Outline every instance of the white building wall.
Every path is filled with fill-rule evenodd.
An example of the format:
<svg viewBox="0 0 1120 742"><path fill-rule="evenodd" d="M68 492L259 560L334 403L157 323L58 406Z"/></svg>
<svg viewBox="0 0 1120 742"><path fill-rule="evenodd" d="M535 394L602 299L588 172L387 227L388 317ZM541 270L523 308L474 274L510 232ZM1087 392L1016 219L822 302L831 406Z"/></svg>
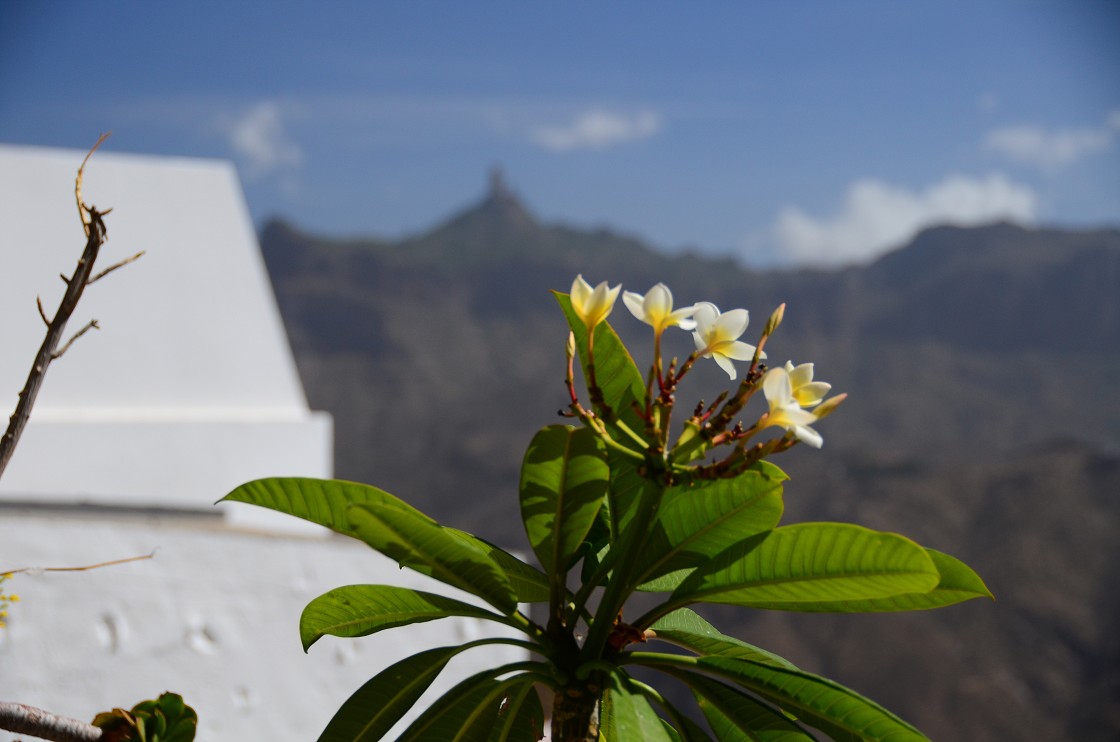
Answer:
<svg viewBox="0 0 1120 742"><path fill-rule="evenodd" d="M493 631L493 624L477 621L437 621L358 640L324 639L305 656L298 639L298 618L306 602L333 587L357 583L433 586L352 540L329 536L327 530L245 504L212 504L237 485L262 476L331 476L331 418L307 407L235 171L227 162L98 153L85 169L85 202L114 212L105 217L109 235L98 264L102 269L142 249L146 256L87 289L69 328L72 333L94 317L103 329L86 335L50 368L24 437L0 484L0 569L80 566L156 552L153 559L88 571L21 573L4 586L22 596L0 633L0 700L27 703L79 718L176 691L201 714L200 741L313 739L348 694L389 663L426 648L459 643ZM85 152L0 145L0 409L12 411L45 330L34 305L37 294L52 314L64 288L57 274L71 272L85 242L73 197L74 176ZM524 656L487 648L454 663L440 688L486 665Z"/></svg>
<svg viewBox="0 0 1120 742"><path fill-rule="evenodd" d="M105 217L109 236L97 265L102 269L143 249L146 256L88 288L68 328L71 333L95 317L103 330L85 335L50 368L17 455L0 483L0 500L70 501L92 497L103 503L205 508L238 484L260 476L298 474L327 477L331 470L330 420L325 414L309 412L234 168L228 162L96 153L86 169L83 187L85 202L113 212ZM84 152L0 145L0 220L5 233L0 252L0 403L11 410L45 331L34 304L38 295L51 316L64 289L58 273L71 274L85 242L73 195L74 178Z"/></svg>
<svg viewBox="0 0 1120 742"><path fill-rule="evenodd" d="M153 559L83 572L20 574L4 585L22 597L11 609L7 628L0 630L0 699L27 703L85 720L116 706L128 707L168 690L180 693L200 714L199 742L303 741L316 739L335 711L366 680L391 663L427 648L454 645L495 633L496 624L473 620L447 619L400 628L357 639L323 638L303 654L297 626L303 607L316 596L341 585L375 583L413 587L478 603L476 599L398 566L357 541L269 535L233 529L219 521L121 515L111 518L53 514L16 514L0 511L0 570L24 564L48 567L94 563L156 551ZM483 667L523 660L524 652L491 646L468 651L447 668L421 704Z"/></svg>

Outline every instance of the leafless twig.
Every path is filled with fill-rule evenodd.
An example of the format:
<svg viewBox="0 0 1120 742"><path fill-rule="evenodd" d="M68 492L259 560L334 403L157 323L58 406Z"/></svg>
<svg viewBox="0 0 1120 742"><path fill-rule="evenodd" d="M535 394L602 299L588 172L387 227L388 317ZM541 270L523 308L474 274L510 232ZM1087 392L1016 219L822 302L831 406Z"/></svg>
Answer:
<svg viewBox="0 0 1120 742"><path fill-rule="evenodd" d="M11 575L29 572L56 572L85 571L137 561L154 558L155 550L148 554L108 561L90 565L71 567L26 567L8 570L0 570L0 575Z"/></svg>
<svg viewBox="0 0 1120 742"><path fill-rule="evenodd" d="M86 156L78 170L75 182L75 195L80 218L88 240L71 278L62 276L66 289L54 317L48 321L41 302L37 299L39 314L47 326L46 336L36 355L24 387L19 394L19 399L6 431L0 441L0 476L1 478L29 419L31 411L50 363L58 358L85 332L98 327L96 319L91 321L59 348L67 324L87 286L116 269L137 259L142 253L132 256L95 275L93 269L101 246L108 235L103 219L112 209L101 211L84 203L81 193L84 167L93 153L105 140L107 134L101 136Z"/></svg>

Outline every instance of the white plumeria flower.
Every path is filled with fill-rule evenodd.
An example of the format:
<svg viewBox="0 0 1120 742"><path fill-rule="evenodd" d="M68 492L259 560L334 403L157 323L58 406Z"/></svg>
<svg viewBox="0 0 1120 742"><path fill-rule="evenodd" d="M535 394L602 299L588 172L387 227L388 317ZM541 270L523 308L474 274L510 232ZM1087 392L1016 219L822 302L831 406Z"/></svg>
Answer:
<svg viewBox="0 0 1120 742"><path fill-rule="evenodd" d="M657 283L644 296L635 292L623 292L624 302L633 315L639 320L652 326L656 334L660 335L667 327L678 326L685 330L693 330L696 326L696 321L689 319L696 310L695 306L685 307L674 311L671 291L662 283Z"/></svg>
<svg viewBox="0 0 1120 742"><path fill-rule="evenodd" d="M830 384L813 380L814 368L814 363L804 363L795 367L791 361L786 361L785 368L789 375L793 396L801 407L808 408L819 404L831 388Z"/></svg>
<svg viewBox="0 0 1120 742"><path fill-rule="evenodd" d="M573 309L584 323L588 331L591 331L610 314L620 291L621 285L609 288L606 281L600 283L594 289L578 274L571 287L571 301Z"/></svg>
<svg viewBox="0 0 1120 742"><path fill-rule="evenodd" d="M736 370L731 360L752 360L756 350L755 346L737 340L746 330L749 320L749 315L746 309L736 309L722 314L717 306L709 302L701 302L695 305L694 317L696 328L693 334L697 351L705 358L711 357L732 379L736 379ZM766 358L764 353L759 357Z"/></svg>
<svg viewBox="0 0 1120 742"><path fill-rule="evenodd" d="M767 372L762 381L762 388L769 405L769 412L763 422L763 427L777 426L789 430L803 443L816 448L822 448L823 437L809 426L818 419L815 414L803 408L795 396L790 372L781 367L776 367Z"/></svg>

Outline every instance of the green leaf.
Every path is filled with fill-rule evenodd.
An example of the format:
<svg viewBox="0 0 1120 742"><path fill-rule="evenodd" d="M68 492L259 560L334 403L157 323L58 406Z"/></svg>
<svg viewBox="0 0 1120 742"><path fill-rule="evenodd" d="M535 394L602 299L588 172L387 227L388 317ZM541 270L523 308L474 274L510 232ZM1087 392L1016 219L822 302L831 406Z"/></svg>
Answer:
<svg viewBox="0 0 1120 742"><path fill-rule="evenodd" d="M103 737L107 739L136 740L140 742L191 742L195 737L198 719L195 710L186 704L180 695L166 691L156 699L145 700L137 704L128 712L120 708L97 714L91 723L102 730Z"/></svg>
<svg viewBox="0 0 1120 742"><path fill-rule="evenodd" d="M678 570L699 566L737 542L776 527L783 512L781 477L770 476L763 470L752 470L732 479L707 480L689 485L670 487L664 495L654 528L641 556L642 566L638 572L644 582Z"/></svg>
<svg viewBox="0 0 1120 742"><path fill-rule="evenodd" d="M607 492L610 473L602 443L596 434L589 429L555 425L544 428L533 437L525 456L521 473L520 492L521 514L530 543L546 573L564 573L570 568L581 544L589 532Z"/></svg>
<svg viewBox="0 0 1120 742"><path fill-rule="evenodd" d="M348 508L355 505L386 506L410 513L417 519L435 524L434 520L398 498L375 487L346 481L303 478L272 478L252 481L237 488L222 500L245 502L296 516L354 538L359 538L348 514ZM538 602L548 600L548 579L537 570L495 546L462 531L446 528L446 531L499 564L510 582L515 583L517 598L524 602ZM407 565L422 573L429 574L422 562Z"/></svg>
<svg viewBox="0 0 1120 742"><path fill-rule="evenodd" d="M712 737L697 723L686 716L678 715L677 720L677 731L682 742L712 742Z"/></svg>
<svg viewBox="0 0 1120 742"><path fill-rule="evenodd" d="M600 509L585 540L580 547L580 553L582 560L580 579L582 583L586 583L593 579L601 564L608 557L611 541L611 534L609 498Z"/></svg>
<svg viewBox="0 0 1120 742"><path fill-rule="evenodd" d="M852 690L830 680L795 669L778 667L750 660L716 656L690 658L651 653L633 652L626 656L627 661L673 674L684 672L701 672L729 680L775 704L783 712L794 715L801 722L815 727L828 734L836 742L928 742L927 738L913 727L890 712Z"/></svg>
<svg viewBox="0 0 1120 742"><path fill-rule="evenodd" d="M668 735L670 742L684 742L680 732L666 720L662 720L662 725L665 732Z"/></svg>
<svg viewBox="0 0 1120 742"><path fill-rule="evenodd" d="M544 735L544 710L533 681L528 679L522 683L507 689L504 702L499 712L497 721L491 731L488 742L538 742Z"/></svg>
<svg viewBox="0 0 1120 742"><path fill-rule="evenodd" d="M596 369L596 381L603 394L604 401L613 413L635 433L642 436L646 425L637 411L644 407L645 383L628 350L608 323L604 321L594 329L594 357ZM588 379L587 336L586 327L572 309L570 295L554 292L560 306L575 337L577 350L584 377ZM616 426L609 416L603 416L607 425L617 430Z"/></svg>
<svg viewBox="0 0 1120 742"><path fill-rule="evenodd" d="M773 653L735 638L724 635L700 616L688 608L681 608L663 617L652 625L657 640L668 642L702 655L714 655L751 660L779 667L795 669L794 665L787 660Z"/></svg>
<svg viewBox="0 0 1120 742"><path fill-rule="evenodd" d="M937 586L940 576L932 560L922 547L897 534L873 531L859 526L836 523L807 523L777 528L761 539L755 537L736 544L694 571L671 596L669 605L677 606L700 601L735 604L749 607L798 606L803 610L838 601L875 599L916 592L926 592Z"/></svg>
<svg viewBox="0 0 1120 742"><path fill-rule="evenodd" d="M676 590L685 579L695 571L695 567L689 567L672 571L655 578L646 581L635 587L635 590L643 592L666 592L670 593Z"/></svg>
<svg viewBox="0 0 1120 742"><path fill-rule="evenodd" d="M471 546L486 554L498 564L509 579L516 593L518 602L523 603L545 602L549 601L549 587L548 578L544 573L510 553L491 543L467 532L444 526L445 530Z"/></svg>
<svg viewBox="0 0 1120 742"><path fill-rule="evenodd" d="M357 536L372 547L403 565L482 598L505 614L511 614L516 610L517 596L504 570L489 556L411 508L403 509L387 504L378 506L356 505L347 509L347 516Z"/></svg>
<svg viewBox="0 0 1120 742"><path fill-rule="evenodd" d="M608 501L613 543L618 545L622 540L622 536L628 529L642 503L652 503L658 506L663 486L640 475L633 460L610 448L608 455L611 476Z"/></svg>
<svg viewBox="0 0 1120 742"><path fill-rule="evenodd" d="M918 730L876 703L837 683L799 670L779 669L748 661L719 657L709 657L698 660L699 669L719 673L768 699L803 722L814 726L830 735L837 742L908 742L929 741Z"/></svg>
<svg viewBox="0 0 1120 742"><path fill-rule="evenodd" d="M398 742L487 742L498 721L499 714L509 688L518 686L528 681L524 678L516 676L502 680L495 679L496 675L504 674L506 668L493 668L471 676L438 699L398 738Z"/></svg>
<svg viewBox="0 0 1120 742"><path fill-rule="evenodd" d="M610 685L602 697L600 720L600 742L626 742L632 740L641 740L645 742L671 742L671 738L665 730L662 721L643 694L632 687L629 679L623 672L611 672Z"/></svg>
<svg viewBox="0 0 1120 742"><path fill-rule="evenodd" d="M311 601L305 608L300 619L301 639L305 652L319 639L326 635L354 638L364 636L395 627L456 616L502 621L502 617L483 608L443 596L401 587L382 585L353 585L335 588Z"/></svg>
<svg viewBox="0 0 1120 742"><path fill-rule="evenodd" d="M754 742L812 742L815 738L778 711L728 685L696 673L675 672L671 673L691 688L706 719L719 740L750 740Z"/></svg>
<svg viewBox="0 0 1120 742"><path fill-rule="evenodd" d="M288 477L260 479L241 485L220 500L244 502L295 516L346 535L356 537L347 513L349 507L356 505L389 505L412 512L421 518L435 522L405 502L382 490L368 485L339 480Z"/></svg>
<svg viewBox="0 0 1120 742"><path fill-rule="evenodd" d="M360 687L339 709L318 738L318 742L377 742L406 714L444 668L451 658L466 648L461 646L433 649L408 657L383 670Z"/></svg>
<svg viewBox="0 0 1120 742"><path fill-rule="evenodd" d="M926 551L940 574L940 579L936 587L927 592L912 592L876 599L831 601L808 604L779 602L755 605L755 607L790 611L811 612L863 613L876 612L895 612L934 609L982 597L994 598L978 575L964 563L951 556L927 548Z"/></svg>

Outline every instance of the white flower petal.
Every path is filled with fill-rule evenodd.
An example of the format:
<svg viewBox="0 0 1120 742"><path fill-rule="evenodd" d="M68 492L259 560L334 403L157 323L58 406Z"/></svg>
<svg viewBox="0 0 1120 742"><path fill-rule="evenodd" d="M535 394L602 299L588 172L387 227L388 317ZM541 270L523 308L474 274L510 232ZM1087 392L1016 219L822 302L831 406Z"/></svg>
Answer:
<svg viewBox="0 0 1120 742"><path fill-rule="evenodd" d="M571 289L571 299L574 307L581 307L585 306L592 293L592 288L580 274L574 279Z"/></svg>
<svg viewBox="0 0 1120 742"><path fill-rule="evenodd" d="M697 324L696 329L697 333L701 336L706 344L707 337L710 333L712 326L716 321L720 314L718 307L710 302L700 302L695 305L695 311L693 317Z"/></svg>
<svg viewBox="0 0 1120 742"><path fill-rule="evenodd" d="M627 291L623 293L623 299L624 303L635 318L643 322L648 322L644 306L643 296L634 292Z"/></svg>
<svg viewBox="0 0 1120 742"><path fill-rule="evenodd" d="M813 413L803 409L795 404L784 408L783 416L785 420L789 425L794 426L803 425L807 426L817 421L817 417Z"/></svg>
<svg viewBox="0 0 1120 742"><path fill-rule="evenodd" d="M719 353L734 360L747 361L752 360L756 349L755 346L739 341L735 341L721 347Z"/></svg>
<svg viewBox="0 0 1120 742"><path fill-rule="evenodd" d="M743 309L736 309L725 313L721 313L715 323L714 331L719 333L720 339L727 340L735 340L741 336L745 331L749 323L749 314L747 310Z"/></svg>
<svg viewBox="0 0 1120 742"><path fill-rule="evenodd" d="M823 382L810 382L795 389L794 395L799 404L803 407L810 407L819 404L827 394L831 388L831 384Z"/></svg>
<svg viewBox="0 0 1120 742"><path fill-rule="evenodd" d="M813 363L805 363L795 367L791 361L787 361L785 367L790 375L792 386L796 389L812 381L814 365Z"/></svg>
<svg viewBox="0 0 1120 742"><path fill-rule="evenodd" d="M593 290L581 275L577 275L572 287L571 295L572 307L588 329L592 329L609 315L617 298L621 285L610 288L607 281L600 282Z"/></svg>
<svg viewBox="0 0 1120 742"><path fill-rule="evenodd" d="M730 379L735 380L737 373L735 367L728 358L720 354L711 354L718 366L728 374Z"/></svg>
<svg viewBox="0 0 1120 742"><path fill-rule="evenodd" d="M792 432L802 443L818 449L822 448L823 442L823 438L818 432L807 426L803 425L797 425L792 428Z"/></svg>
<svg viewBox="0 0 1120 742"><path fill-rule="evenodd" d="M780 367L775 367L766 373L762 382L763 391L772 412L777 408L788 406L792 401L792 389L788 371Z"/></svg>
<svg viewBox="0 0 1120 742"><path fill-rule="evenodd" d="M689 315L685 312L691 313L691 308L688 310L678 310L672 313L671 318L671 324L674 324L678 326L682 329L688 331L694 330L698 324L694 320L685 318Z"/></svg>
<svg viewBox="0 0 1120 742"><path fill-rule="evenodd" d="M643 304L647 318L659 320L671 314L673 301L671 291L663 283L658 283L650 289L644 297Z"/></svg>

